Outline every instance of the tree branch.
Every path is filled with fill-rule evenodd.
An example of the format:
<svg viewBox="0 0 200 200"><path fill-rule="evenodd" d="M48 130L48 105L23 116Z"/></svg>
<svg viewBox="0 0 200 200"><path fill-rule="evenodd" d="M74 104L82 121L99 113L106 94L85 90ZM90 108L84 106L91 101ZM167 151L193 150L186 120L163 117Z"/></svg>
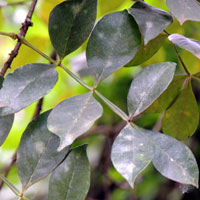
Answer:
<svg viewBox="0 0 200 200"><path fill-rule="evenodd" d="M31 21L32 16L37 2L37 0L33 0L27 15L25 20L23 24L22 22L22 25L18 34L19 37L25 37L26 34L29 27L33 25ZM8 69L10 68L13 61L15 57L16 57L21 46L21 43L22 42L18 41L15 47L10 54L10 56L6 62L5 63L0 73L0 75L4 76Z"/></svg>

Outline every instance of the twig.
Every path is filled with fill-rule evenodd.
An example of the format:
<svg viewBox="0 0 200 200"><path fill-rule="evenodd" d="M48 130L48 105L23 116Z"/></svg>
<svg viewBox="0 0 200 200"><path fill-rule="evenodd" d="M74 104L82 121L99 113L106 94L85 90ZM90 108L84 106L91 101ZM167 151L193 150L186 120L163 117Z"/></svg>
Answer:
<svg viewBox="0 0 200 200"><path fill-rule="evenodd" d="M20 1L16 2L11 2L9 3L5 2L5 3L0 5L0 8L4 8L10 6L14 6L26 4L28 1Z"/></svg>
<svg viewBox="0 0 200 200"><path fill-rule="evenodd" d="M25 20L20 29L18 36L21 37L25 37L27 31L29 27L33 25L31 21L32 16L37 2L37 0L33 0L28 13ZM15 47L11 53L10 52L10 56L9 58L5 63L0 73L3 77L7 71L11 66L11 64L14 58L16 57L21 46L21 42L19 41L18 41Z"/></svg>

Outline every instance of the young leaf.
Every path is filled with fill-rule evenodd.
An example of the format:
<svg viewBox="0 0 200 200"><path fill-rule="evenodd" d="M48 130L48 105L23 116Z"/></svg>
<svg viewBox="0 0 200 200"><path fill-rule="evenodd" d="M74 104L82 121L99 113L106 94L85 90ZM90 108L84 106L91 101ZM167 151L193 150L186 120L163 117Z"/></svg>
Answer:
<svg viewBox="0 0 200 200"><path fill-rule="evenodd" d="M179 182L179 183L192 185L196 187L198 187L198 183L199 173L198 166L194 157L191 151L187 146L173 138L169 136L155 132L144 130L146 133L150 138L152 141L153 146L154 144L154 152L153 163L157 170L164 176L172 180Z"/></svg>
<svg viewBox="0 0 200 200"><path fill-rule="evenodd" d="M175 72L176 63L167 62L165 63L155 64L144 69L139 73L133 81L129 90L128 97L128 107L129 113L131 117L135 117L146 109L165 91L172 80Z"/></svg>
<svg viewBox="0 0 200 200"><path fill-rule="evenodd" d="M136 129L131 126L132 125L127 125L120 133L113 144L111 157L113 165L117 170L128 182L133 189L134 185L134 182L138 174L146 168L153 158L153 150L152 145L146 136Z"/></svg>
<svg viewBox="0 0 200 200"><path fill-rule="evenodd" d="M90 167L88 159L86 153L86 145L72 149L72 150L68 156L63 162L61 165L56 168L52 175L50 179L48 200L53 200L57 199L62 200L85 200L87 194L89 189L90 183Z"/></svg>
<svg viewBox="0 0 200 200"><path fill-rule="evenodd" d="M62 59L67 55L77 49L88 37L94 25L96 19L97 7L97 0L69 0L63 2L55 7L52 11L50 15L49 24L49 32L51 41L54 47L61 58Z"/></svg>
<svg viewBox="0 0 200 200"><path fill-rule="evenodd" d="M21 139L19 147L17 154L17 163L18 173L22 182L23 186L23 191L24 191L33 184L37 182L46 176L51 172L59 165L66 155L68 151L68 148L62 149L64 150L60 152L56 152L60 142L59 137L51 133L47 128L47 118L50 112L46 112L38 117L37 119L31 122L25 131Z"/></svg>
<svg viewBox="0 0 200 200"><path fill-rule="evenodd" d="M167 0L167 3L168 7L174 16L177 18L181 25L187 20L200 21L200 3L196 0Z"/></svg>
<svg viewBox="0 0 200 200"><path fill-rule="evenodd" d="M199 41L185 37L181 35L177 34L173 34L168 37L168 38L172 43L190 52L198 58L200 59L200 41Z"/></svg>
<svg viewBox="0 0 200 200"><path fill-rule="evenodd" d="M95 27L93 31L89 40L86 52L88 66L95 78L97 84L111 74L129 62L136 54L141 42L141 36L137 25L133 18L129 15L127 11L116 12L107 15L100 20Z"/></svg>
<svg viewBox="0 0 200 200"><path fill-rule="evenodd" d="M58 151L62 149L66 146L71 145L75 139L88 130L93 124L102 114L103 110L101 105L96 101L92 95L92 93L87 93L81 95L69 98L63 101L54 108L50 114L48 120L48 127L50 131L51 131L60 137L61 141Z"/></svg>
<svg viewBox="0 0 200 200"><path fill-rule="evenodd" d="M162 128L163 132L178 139L183 140L187 139L188 137L193 135L198 126L199 122L199 115L198 106L194 95L192 90L191 83L190 81L189 81L178 97L175 103L167 110L163 119L162 126Z"/></svg>
<svg viewBox="0 0 200 200"><path fill-rule="evenodd" d="M126 65L126 67L139 65L145 62L151 58L161 47L165 41L167 37L166 35L162 34L160 34L160 35L150 41L149 41L147 45L144 45L144 42L143 42L134 58Z"/></svg>
<svg viewBox="0 0 200 200"><path fill-rule="evenodd" d="M14 114L12 114L7 116L1 117L0 118L0 146L2 145L9 133L13 124L14 118Z"/></svg>
<svg viewBox="0 0 200 200"><path fill-rule="evenodd" d="M171 15L167 12L163 10L153 7L142 1L137 1L129 10L130 14L133 16L139 26L141 32L144 37L144 44L146 45L149 41L157 36L169 25L173 22L173 19Z"/></svg>
<svg viewBox="0 0 200 200"><path fill-rule="evenodd" d="M7 75L3 83L3 87L0 91L0 107L4 107L0 109L0 116L4 116L10 114L15 113L30 105L32 103L38 100L49 92L53 88L56 83L58 78L58 74L56 70L54 65L46 64L29 64L15 70L14 72Z"/></svg>

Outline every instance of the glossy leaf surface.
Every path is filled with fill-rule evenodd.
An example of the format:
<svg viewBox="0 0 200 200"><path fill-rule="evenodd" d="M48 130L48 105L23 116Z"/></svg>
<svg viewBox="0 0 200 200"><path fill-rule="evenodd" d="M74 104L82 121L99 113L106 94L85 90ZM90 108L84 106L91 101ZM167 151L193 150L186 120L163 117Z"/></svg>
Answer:
<svg viewBox="0 0 200 200"><path fill-rule="evenodd" d="M136 129L129 125L127 125L120 133L113 144L111 157L113 165L122 176L127 180L131 187L134 187L134 182L137 176L140 172L144 170L151 161L153 157L153 150L152 146L150 142L146 136Z"/></svg>
<svg viewBox="0 0 200 200"><path fill-rule="evenodd" d="M133 117L136 116L145 110L149 106L165 91L172 80L175 72L176 65L177 64L168 62L166 63L162 63L153 65L148 67L144 69L137 75L133 81L129 90L128 97L128 107L129 115Z"/></svg>
<svg viewBox="0 0 200 200"><path fill-rule="evenodd" d="M103 110L101 105L96 101L92 95L92 93L87 93L85 94L84 94L69 98L63 101L55 107L51 113L50 114L48 120L48 127L50 131L51 131L60 137L61 141L59 148L59 150L63 149L64 147L72 144L74 140L89 129L93 124L102 114Z"/></svg>
<svg viewBox="0 0 200 200"><path fill-rule="evenodd" d="M47 118L50 112L46 112L38 117L37 119L31 122L25 131L21 139L19 147L17 154L17 165L18 171L24 190L25 190L30 186L36 182L37 182L46 176L51 172L59 165L66 155L68 151L68 148L63 149L63 151L59 152L57 150L60 141L58 136L51 133L47 128Z"/></svg>
<svg viewBox="0 0 200 200"><path fill-rule="evenodd" d="M198 58L200 59L200 41L199 41L189 38L183 36L178 34L173 34L168 37L168 38L172 43L190 52Z"/></svg>
<svg viewBox="0 0 200 200"><path fill-rule="evenodd" d="M61 58L62 59L67 55L77 49L88 37L94 25L96 19L97 7L97 0L69 0L63 2L55 7L52 11L50 15L49 24L49 32L52 44Z"/></svg>
<svg viewBox="0 0 200 200"><path fill-rule="evenodd" d="M29 64L15 70L14 72L7 75L3 83L3 87L0 91L0 104L2 108L0 110L0 115L6 115L18 112L19 111L28 106L42 97L48 93L49 93L56 83L58 78L58 74L56 70L54 65L46 64Z"/></svg>
<svg viewBox="0 0 200 200"><path fill-rule="evenodd" d="M141 36L137 25L133 18L129 15L127 11L126 11L112 13L103 17L97 24L94 29L89 40L86 52L87 58L88 66L95 78L96 83L98 83L117 70L129 62L136 54L141 42Z"/></svg>
<svg viewBox="0 0 200 200"><path fill-rule="evenodd" d="M87 194L89 189L90 183L90 168L88 159L86 153L86 147L85 145L76 148L72 150L68 156L63 162L53 173L50 180L49 187L49 193L48 200L53 200L57 199L62 200L85 200Z"/></svg>
<svg viewBox="0 0 200 200"><path fill-rule="evenodd" d="M181 25L187 20L200 21L200 3L196 0L167 0L167 3L168 7L174 16L177 18Z"/></svg>
<svg viewBox="0 0 200 200"><path fill-rule="evenodd" d="M183 140L187 139L189 136L193 135L198 126L199 120L199 115L198 106L194 95L192 89L190 81L189 81L178 97L174 104L169 108L165 114L162 124L162 126L163 132L178 139Z"/></svg>
<svg viewBox="0 0 200 200"><path fill-rule="evenodd" d="M171 15L167 12L163 10L151 6L144 2L140 1L137 1L129 10L130 14L133 16L139 26L141 32L144 37L144 44L146 45L149 41L157 36L169 25L173 22L173 19Z"/></svg>

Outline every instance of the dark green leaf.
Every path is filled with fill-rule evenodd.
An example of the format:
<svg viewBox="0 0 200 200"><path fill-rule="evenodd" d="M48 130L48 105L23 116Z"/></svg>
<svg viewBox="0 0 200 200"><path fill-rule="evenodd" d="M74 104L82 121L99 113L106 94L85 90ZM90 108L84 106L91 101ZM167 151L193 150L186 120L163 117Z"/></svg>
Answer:
<svg viewBox="0 0 200 200"><path fill-rule="evenodd" d="M168 62L166 63L162 63L153 65L146 68L141 71L132 82L128 95L128 108L130 116L135 117L146 109L165 91L172 80L175 72L176 65L177 64Z"/></svg>
<svg viewBox="0 0 200 200"><path fill-rule="evenodd" d="M38 100L45 95L53 88L56 83L58 78L58 74L56 70L54 65L46 64L29 64L15 70L14 72L7 75L3 83L3 87L0 91L0 107L4 107L0 109L0 115L2 116L10 114L15 113L30 105L32 103Z"/></svg>
<svg viewBox="0 0 200 200"><path fill-rule="evenodd" d="M17 166L19 175L22 182L24 191L33 184L37 182L46 176L51 172L59 165L66 155L68 151L68 148L62 149L64 150L60 152L56 152L60 142L59 137L51 133L47 128L47 118L50 112L46 112L38 117L38 118L30 123L28 127L25 131L21 139L19 147L17 154Z"/></svg>
<svg viewBox="0 0 200 200"><path fill-rule="evenodd" d="M58 53L62 60L67 54L72 52L78 48L88 37L94 25L96 19L97 7L97 0L69 0L63 2L55 7L52 11L50 15L49 24L49 32L52 44Z"/></svg>
<svg viewBox="0 0 200 200"><path fill-rule="evenodd" d="M12 113L11 115L0 117L0 146L2 145L9 133L13 124L14 119L14 115Z"/></svg>
<svg viewBox="0 0 200 200"><path fill-rule="evenodd" d="M191 83L189 80L187 84L178 97L176 101L166 112L163 120L162 125L163 132L178 139L182 140L186 139L190 136L193 135L198 126L199 120L199 115L198 106L194 95L192 90Z"/></svg>
<svg viewBox="0 0 200 200"><path fill-rule="evenodd" d="M187 77L186 75L177 75L179 76L175 76L173 80L167 89L163 93L145 112L146 113L160 113L164 111L172 104L175 99L179 94L183 85L184 82Z"/></svg>
<svg viewBox="0 0 200 200"><path fill-rule="evenodd" d="M129 62L136 54L141 42L141 36L137 25L133 18L129 15L126 10L121 12L117 12L107 15L100 20L95 27L93 31L89 40L86 52L88 64L88 66L95 78L97 84L111 74Z"/></svg>
<svg viewBox="0 0 200 200"><path fill-rule="evenodd" d="M140 30L144 37L144 44L146 45L149 41L157 36L169 25L173 22L173 19L171 15L167 12L163 10L151 6L144 2L140 1L137 1L129 10L130 14L134 17L139 26Z"/></svg>
<svg viewBox="0 0 200 200"><path fill-rule="evenodd" d="M196 57L200 59L200 41L199 41L185 37L181 35L177 34L173 34L168 37L168 38L172 43L190 52L196 56Z"/></svg>
<svg viewBox="0 0 200 200"><path fill-rule="evenodd" d="M200 21L200 3L196 0L167 0L167 3L168 7L172 13L179 21L181 25L187 20Z"/></svg>
<svg viewBox="0 0 200 200"><path fill-rule="evenodd" d="M120 133L113 144L111 157L113 165L122 176L127 180L131 187L134 187L134 182L138 174L146 168L153 158L153 149L151 144L147 137L144 136L141 132L134 128L129 125L127 125Z"/></svg>
<svg viewBox="0 0 200 200"><path fill-rule="evenodd" d="M93 124L102 114L103 110L101 105L96 101L92 95L92 93L88 93L66 99L56 106L50 114L48 120L48 127L50 131L51 131L60 137L61 141L59 148L59 150L63 149L64 147L72 144L74 140L89 129Z"/></svg>
<svg viewBox="0 0 200 200"><path fill-rule="evenodd" d="M1 75L0 77L0 88L1 90L4 79Z"/></svg>
<svg viewBox="0 0 200 200"><path fill-rule="evenodd" d="M76 149L72 149L72 150L68 156L63 162L54 172L51 177L49 185L49 191L48 200L85 200L87 194L89 189L90 183L90 168L88 159L86 153L86 145L75 148Z"/></svg>
<svg viewBox="0 0 200 200"><path fill-rule="evenodd" d="M134 58L126 65L126 67L139 65L143 63L152 57L161 47L165 41L165 39L168 37L164 34L160 34L160 35L150 41L149 41L147 45L144 45L144 42L143 42Z"/></svg>

